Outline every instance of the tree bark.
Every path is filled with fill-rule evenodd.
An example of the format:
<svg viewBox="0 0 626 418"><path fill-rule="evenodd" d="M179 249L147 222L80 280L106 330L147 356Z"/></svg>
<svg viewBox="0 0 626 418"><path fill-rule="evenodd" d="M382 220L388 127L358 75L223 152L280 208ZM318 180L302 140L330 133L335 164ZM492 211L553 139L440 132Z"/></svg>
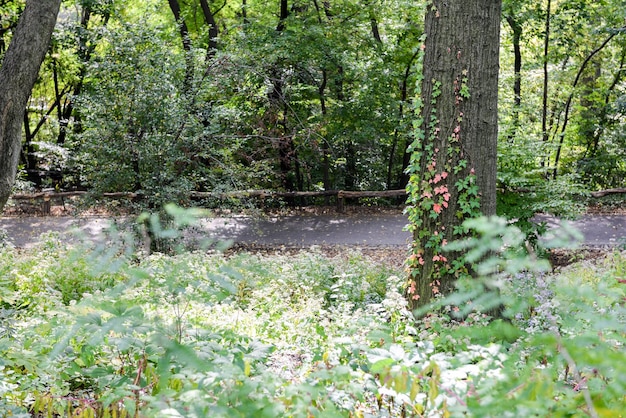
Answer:
<svg viewBox="0 0 626 418"><path fill-rule="evenodd" d="M209 27L209 38L208 43L207 54L206 59L207 63L214 57L217 50L217 38L219 34L218 26L217 25L214 14L211 10L209 4L207 0L200 0L201 5L204 15L205 21ZM242 9L245 14L245 3Z"/></svg>
<svg viewBox="0 0 626 418"><path fill-rule="evenodd" d="M377 44L382 45L382 38L381 38L377 20L373 13L371 13L370 16L370 21L372 33L372 35Z"/></svg>
<svg viewBox="0 0 626 418"><path fill-rule="evenodd" d="M183 93L187 96L192 96L192 88L194 72L194 60L192 52L192 45L187 24L181 13L180 3L176 0L167 0L171 11L178 26L180 36L185 55L185 75L183 85Z"/></svg>
<svg viewBox="0 0 626 418"><path fill-rule="evenodd" d="M0 72L0 212L9 198L16 174L21 148L21 130L25 108L38 75L39 69L47 51L60 7L61 0L29 0L20 18L12 40L5 55Z"/></svg>
<svg viewBox="0 0 626 418"><path fill-rule="evenodd" d="M401 95L398 110L398 123L401 124L404 118L405 108L409 98L408 93L409 76L414 68L414 62L418 57L419 51L414 53L406 65L405 71L402 79L401 88ZM410 161L410 154L407 149L410 145L410 135L405 135L404 143L402 145L402 168L397 185L401 188L405 188L409 180L409 176L405 173ZM398 145L398 141L400 134L400 130L404 127L401 125L394 130L394 137L388 163L387 182L387 188L392 190L392 177L393 167L395 160L395 153Z"/></svg>
<svg viewBox="0 0 626 418"><path fill-rule="evenodd" d="M410 304L414 307L427 303L436 295L449 293L454 287L454 282L459 275L472 270L463 266L462 256L444 252L445 243L462 237L461 224L465 219L480 215L494 215L496 207L497 107L501 0L434 0L426 15L420 115L410 168L409 199L409 218L413 235L413 248L409 263L411 273L407 294Z"/></svg>
<svg viewBox="0 0 626 418"><path fill-rule="evenodd" d="M279 23L276 28L276 32L280 32L284 31L285 27L285 21L289 16L288 0L280 0L280 14Z"/></svg>
<svg viewBox="0 0 626 418"><path fill-rule="evenodd" d="M542 105L542 140L545 144L549 139L549 135L547 123L548 115L548 106L549 74L548 67L550 36L551 5L551 0L547 0L545 26L543 62L543 82ZM541 166L543 167L549 164L548 158L546 158L541 161Z"/></svg>
<svg viewBox="0 0 626 418"><path fill-rule="evenodd" d="M75 102L82 92L87 72L87 66L97 45L95 41L89 42L87 33L90 31L89 26L93 19L93 12L90 6L85 5L83 9L80 25L81 30L78 36L78 56L80 59L80 69L77 80L73 86L67 86L73 90L70 95L61 94L66 97L63 107L59 101L59 109L62 109L62 114L59 120L59 135L57 140L57 144L64 144L69 128L70 119L73 115L73 124L72 128L75 133L80 133L82 129L81 124L81 116L79 112L75 110ZM101 11L102 27L106 27L109 21L111 14L110 10Z"/></svg>
<svg viewBox="0 0 626 418"><path fill-rule="evenodd" d="M324 190L330 190L332 187L330 180L330 161L329 163L330 151L329 144L327 138L322 138L321 146L322 158L322 174ZM318 92L320 103L322 117L325 119L327 115L325 92L328 79L327 72L324 68L322 71L322 81L318 88ZM326 198L326 204L330 204L328 198Z"/></svg>
<svg viewBox="0 0 626 418"><path fill-rule="evenodd" d="M247 2L246 0L242 0L241 11L241 15L243 20L243 24L246 25L250 24L249 23L247 12Z"/></svg>
<svg viewBox="0 0 626 418"><path fill-rule="evenodd" d="M288 122L289 106L283 90L285 79L281 63L276 62L270 71L272 87L269 98L274 112L273 118L273 125L276 129L278 140L278 147L279 165L281 181L284 189L288 191L301 190L302 186L302 181L300 173L298 157L292 135L288 133ZM288 0L280 0L280 13L279 22L276 28L276 32L283 32L286 28L286 21L290 15L288 4ZM288 200L289 204L296 203Z"/></svg>
<svg viewBox="0 0 626 418"><path fill-rule="evenodd" d="M621 54L620 63L611 83L605 94L604 105L601 111L598 124L599 128L593 134L592 140L589 143L583 158L594 158L597 156L600 140L607 128L616 122L612 121L608 121L608 113L611 96L615 91L616 88L623 78L626 71L626 48L623 48Z"/></svg>
<svg viewBox="0 0 626 418"><path fill-rule="evenodd" d="M513 16L509 15L506 19L512 31L513 39L514 65L514 82L513 89L514 97L512 129L508 136L509 141L513 142L517 133L520 123L521 95L521 70L522 66L521 43L521 37L523 28L520 22Z"/></svg>

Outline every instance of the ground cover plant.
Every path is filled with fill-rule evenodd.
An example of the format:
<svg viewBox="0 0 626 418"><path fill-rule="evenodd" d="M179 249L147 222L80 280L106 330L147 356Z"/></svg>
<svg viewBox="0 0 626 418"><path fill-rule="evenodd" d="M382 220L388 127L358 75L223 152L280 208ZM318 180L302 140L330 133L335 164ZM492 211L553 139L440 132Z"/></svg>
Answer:
<svg viewBox="0 0 626 418"><path fill-rule="evenodd" d="M523 242L518 230L497 219L481 219L466 226L482 232L482 238L460 243L470 257L480 259L488 252L496 255L480 265L481 280L459 284L458 292L413 316L404 299L405 272L374 262L357 251L347 251L330 258L315 248L293 254L224 253L202 250L152 254L122 245L69 248L50 235L32 250L18 250L4 244L0 253L0 416L195 417L265 417L538 416L620 416L626 403L625 298L626 254L616 251L595 264L580 262L554 273L519 247ZM502 319L494 319L482 314L494 303L503 305Z"/></svg>

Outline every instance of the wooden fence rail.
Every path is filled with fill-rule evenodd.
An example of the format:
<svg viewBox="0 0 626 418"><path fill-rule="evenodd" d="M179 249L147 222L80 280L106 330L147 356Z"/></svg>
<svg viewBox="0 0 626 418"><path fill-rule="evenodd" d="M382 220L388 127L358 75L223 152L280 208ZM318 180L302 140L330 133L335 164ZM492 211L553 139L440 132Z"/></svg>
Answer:
<svg viewBox="0 0 626 418"><path fill-rule="evenodd" d="M320 197L335 198L338 213L344 211L346 199L371 198L400 198L406 196L406 189L374 191L349 191L341 190L290 192L285 192L262 190L256 190L221 192L202 192L194 191L190 192L190 197L198 199L203 198L227 199L232 198L238 199L255 198L263 200L267 198L291 198ZM45 190L41 192L29 194L15 194L10 198L15 201L41 201L43 214L49 214L51 201L59 199L62 201L66 198L88 195L87 191L56 192L52 190ZM141 196L141 193L124 192L102 193L99 197L117 199L135 199ZM590 196L597 198L612 194L626 194L626 187L617 189L610 189L592 192Z"/></svg>
<svg viewBox="0 0 626 418"><path fill-rule="evenodd" d="M322 197L335 198L338 213L344 211L346 199L367 198L381 198L406 197L406 190L400 189L398 190L374 191L347 191L341 190L319 191L289 192L284 192L261 190L234 191L228 192L200 192L194 191L190 192L190 197L198 199L203 198L227 199L232 198L238 199L251 198L255 198L263 200L267 198L289 198ZM11 195L11 199L15 201L41 201L42 205L42 211L45 215L50 213L51 202L55 200L61 200L63 203L65 198L78 197L88 195L87 191L56 192L52 190L28 194L23 193ZM138 193L124 192L118 192L114 193L103 193L98 197L118 199L136 199L142 195Z"/></svg>
<svg viewBox="0 0 626 418"><path fill-rule="evenodd" d="M590 193L592 197L597 198L598 198L611 194L626 194L626 188L616 188L612 189L609 189L592 192Z"/></svg>

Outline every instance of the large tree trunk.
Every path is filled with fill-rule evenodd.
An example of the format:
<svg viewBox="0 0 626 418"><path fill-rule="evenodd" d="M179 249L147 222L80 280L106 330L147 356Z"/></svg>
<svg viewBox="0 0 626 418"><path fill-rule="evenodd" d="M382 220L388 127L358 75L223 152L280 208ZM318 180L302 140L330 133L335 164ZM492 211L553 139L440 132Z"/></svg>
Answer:
<svg viewBox="0 0 626 418"><path fill-rule="evenodd" d="M411 176L409 186L409 216L413 233L413 253L410 259L411 274L406 294L413 307L427 303L436 295L449 293L453 289L455 278L471 270L462 263L461 255L450 254L444 251L445 243L462 237L461 223L466 219L480 214L495 215L496 202L497 102L501 2L497 0L434 0L426 15L420 114L410 169Z"/></svg>
<svg viewBox="0 0 626 418"><path fill-rule="evenodd" d="M0 212L9 198L16 174L21 148L21 129L26 105L38 75L39 69L47 51L60 6L61 0L28 0L15 31L13 38L5 55L0 72Z"/></svg>

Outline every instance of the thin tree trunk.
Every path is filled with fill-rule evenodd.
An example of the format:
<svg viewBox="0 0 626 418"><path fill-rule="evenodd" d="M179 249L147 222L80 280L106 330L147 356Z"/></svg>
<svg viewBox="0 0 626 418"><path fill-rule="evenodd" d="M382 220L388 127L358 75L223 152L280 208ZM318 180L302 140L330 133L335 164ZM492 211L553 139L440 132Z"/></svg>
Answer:
<svg viewBox="0 0 626 418"><path fill-rule="evenodd" d="M569 120L569 114L575 90L587 65L593 57L605 47L617 34L626 29L626 25L609 35L604 42L590 53L584 60L579 69L572 85L572 91L568 97L565 108L565 112L563 122L559 136L560 136L555 158L553 174L553 178L557 178L558 169L558 165L560 161L560 157L563 144L564 143L565 133Z"/></svg>
<svg viewBox="0 0 626 418"><path fill-rule="evenodd" d="M332 187L330 181L330 168L329 157L330 151L328 142L326 138L322 138L321 150L322 152L322 173L324 190L331 190ZM325 91L327 84L327 71L322 69L322 81L318 89L318 94L319 94L322 117L323 119L327 114L327 110L325 96ZM329 204L329 197L326 197L326 204Z"/></svg>
<svg viewBox="0 0 626 418"><path fill-rule="evenodd" d="M419 51L416 51L407 64L405 70L401 86L401 98L398 109L398 123L402 123L404 116L404 107L408 100L408 82L415 59L419 56ZM388 162L387 183L387 188L392 190L392 173L395 157L395 153L398 145L398 141L400 133L400 130L397 126L394 132L394 138ZM407 140L403 147L402 168L399 180L399 188L405 188L408 182L409 178L405 171L410 161L410 154L407 149L411 143Z"/></svg>
<svg viewBox="0 0 626 418"><path fill-rule="evenodd" d="M358 181L357 168L357 155L354 143L352 138L348 137L345 147L345 157L346 161L344 179L344 188L347 190L356 190L356 186ZM340 102L344 102L346 100L343 81L344 77L344 70L342 65L338 65L337 70L337 76L334 82L337 100Z"/></svg>
<svg viewBox="0 0 626 418"><path fill-rule="evenodd" d="M35 149L32 143L34 135L30 128L29 114L27 110L24 113L24 123L25 145L23 149L25 156L24 160L26 169L30 174L29 170L33 170L37 168L37 164L38 162L35 156ZM38 176L33 176L29 175L29 180L38 185L42 181Z"/></svg>
<svg viewBox="0 0 626 418"><path fill-rule="evenodd" d="M168 4L178 26L179 31L183 48L185 52L185 75L183 83L183 91L186 96L192 96L192 90L194 71L194 61L192 53L192 45L187 24L181 14L180 5L177 0L168 0Z"/></svg>
<svg viewBox="0 0 626 418"><path fill-rule="evenodd" d="M548 95L549 81L548 60L550 36L551 5L551 0L547 0L544 41L543 62L543 82L542 105L542 141L547 144L549 136L547 125L548 109ZM541 166L543 167L548 163L544 157L541 162Z"/></svg>
<svg viewBox="0 0 626 418"><path fill-rule="evenodd" d="M296 151L292 136L287 134L288 128L288 121L287 117L289 110L283 89L284 80L281 73L282 69L274 64L271 76L272 87L269 98L275 114L278 140L278 151L280 175L283 186L287 191L292 191L299 187L301 183ZM280 0L280 13L279 22L276 27L276 32L283 32L286 28L286 21L289 16L288 0ZM292 204L296 202L292 198L288 203ZM278 116L282 111L282 117Z"/></svg>
<svg viewBox="0 0 626 418"><path fill-rule="evenodd" d="M626 69L625 67L626 55L626 48L623 48L619 67L615 74L612 82L607 91L604 102L604 105L600 119L599 128L594 133L593 139L590 144L590 145L585 153L585 157L596 157L599 146L599 141L605 130L607 125L607 113L610 100L610 96L622 79Z"/></svg>
<svg viewBox="0 0 626 418"><path fill-rule="evenodd" d="M247 11L247 2L246 0L242 0L241 13L243 21L243 24L246 25L249 23Z"/></svg>
<svg viewBox="0 0 626 418"><path fill-rule="evenodd" d="M74 111L75 98L81 94L87 72L86 64L90 61L93 52L97 45L94 41L88 45L85 33L88 29L88 26L91 19L91 9L86 5L81 19L81 27L83 30L79 36L79 56L81 60L81 66L77 81L69 98L66 98L64 105L61 106L60 97L58 105L60 110L62 109L61 116L59 122L59 135L57 141L58 144L64 144L66 138L71 117L74 116L74 120L73 129L75 133L81 133L80 114ZM103 27L106 27L110 18L110 12L107 10L103 15ZM61 96L66 95L62 92Z"/></svg>
<svg viewBox="0 0 626 418"><path fill-rule="evenodd" d="M280 15L279 22L276 28L276 32L280 32L284 31L285 27L285 20L288 18L289 14L288 4L288 0L280 0Z"/></svg>
<svg viewBox="0 0 626 418"><path fill-rule="evenodd" d="M206 59L207 63L214 57L217 51L217 39L219 32L215 17L211 10L207 0L200 0L201 7L204 15L205 21L209 27L209 36L207 54ZM245 0L243 9L244 15L244 24L246 19L245 15Z"/></svg>
<svg viewBox="0 0 626 418"><path fill-rule="evenodd" d="M521 95L521 71L522 65L521 44L522 26L513 16L507 16L506 19L513 33L514 70L514 80L513 91L514 95L513 114L513 127L508 136L509 141L513 141L517 133L519 127L520 121Z"/></svg>
<svg viewBox="0 0 626 418"><path fill-rule="evenodd" d="M8 48L0 69L0 212L3 208L9 197L14 183L21 151L21 131L27 102L38 75L39 69L47 51L60 7L61 0L28 0L16 28L11 43Z"/></svg>
<svg viewBox="0 0 626 418"><path fill-rule="evenodd" d="M323 186L325 191L331 190L332 186L330 178L330 152L331 152L327 138L323 137L321 146L322 158L322 178ZM328 71L323 68L322 71L322 80L318 88L318 92L322 117L324 121L327 114L326 97L326 93L325 93L328 82ZM323 26L323 21L321 13L321 9L317 0L312 1L316 9L318 24ZM325 195L325 203L327 206L330 202L330 197Z"/></svg>
<svg viewBox="0 0 626 418"><path fill-rule="evenodd" d="M377 44L382 45L382 42L383 43L381 38L377 20L373 13L371 13L370 20L372 35Z"/></svg>

